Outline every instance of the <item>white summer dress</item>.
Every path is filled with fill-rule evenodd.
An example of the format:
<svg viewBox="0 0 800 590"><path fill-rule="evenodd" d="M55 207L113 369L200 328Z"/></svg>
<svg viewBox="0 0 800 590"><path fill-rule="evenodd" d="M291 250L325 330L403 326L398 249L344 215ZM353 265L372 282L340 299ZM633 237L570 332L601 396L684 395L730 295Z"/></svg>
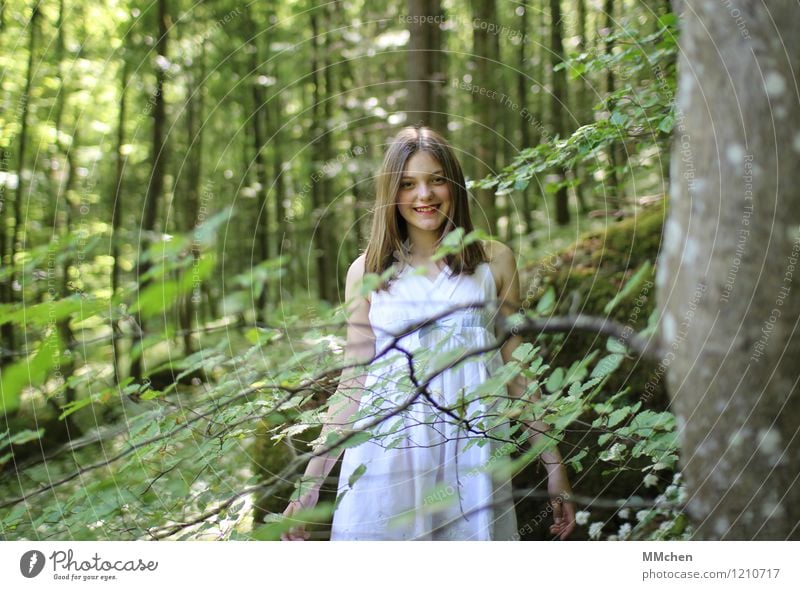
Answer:
<svg viewBox="0 0 800 590"><path fill-rule="evenodd" d="M330 540L511 540L518 538L509 471L495 469L507 464L514 445L509 442L508 422L501 416L508 392L499 370L503 365L499 349L455 362L459 352L485 348L495 342L494 328L496 286L488 263L481 263L472 275L456 274L446 265L434 281L406 264L387 290L372 292L369 319L374 332L377 357L369 367L354 426L374 434L372 439L344 451ZM394 337L433 317L440 318L396 340L397 349L391 347ZM428 376L427 396L418 392ZM413 380L409 365L409 356L414 359ZM437 372L436 367L449 367Z"/></svg>

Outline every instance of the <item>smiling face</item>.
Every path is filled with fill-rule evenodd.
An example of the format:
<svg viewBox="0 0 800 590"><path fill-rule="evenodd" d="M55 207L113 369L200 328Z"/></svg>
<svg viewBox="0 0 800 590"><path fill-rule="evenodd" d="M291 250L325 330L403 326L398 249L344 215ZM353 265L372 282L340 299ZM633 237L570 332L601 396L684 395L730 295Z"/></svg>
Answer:
<svg viewBox="0 0 800 590"><path fill-rule="evenodd" d="M404 169L397 195L397 205L399 214L407 222L408 234L411 240L429 238L432 233L437 239L442 227L451 216L452 203L449 185L441 165L436 158L426 151L418 151L409 158Z"/></svg>

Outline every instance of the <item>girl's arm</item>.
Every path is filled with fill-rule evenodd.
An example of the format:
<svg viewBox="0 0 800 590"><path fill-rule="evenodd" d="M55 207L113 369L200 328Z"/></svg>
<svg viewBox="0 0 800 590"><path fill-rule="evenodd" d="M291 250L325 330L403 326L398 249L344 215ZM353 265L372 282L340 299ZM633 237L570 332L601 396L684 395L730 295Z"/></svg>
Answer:
<svg viewBox="0 0 800 590"><path fill-rule="evenodd" d="M365 258L362 254L349 268L346 281L345 296L347 307L347 334L344 358L345 365L369 362L375 355L374 337L368 317L370 302L358 292L365 267ZM325 440L329 432L343 432L352 425L352 420L357 411L365 383L366 377L362 367L350 367L343 370L340 381L326 415L321 433L321 439ZM302 478L301 493L299 499L291 501L284 512L284 516L290 516L299 510L313 507L317 502L321 485L343 452L340 447L327 453L313 457L309 462ZM302 527L297 527L282 536L283 540L306 540L309 536Z"/></svg>
<svg viewBox="0 0 800 590"><path fill-rule="evenodd" d="M557 534L563 540L575 529L575 505L568 500L573 495L567 473L557 446L540 454L540 460L545 464L548 474L548 491L552 499L555 523L550 529L552 534ZM521 309L520 283L514 254L509 247L499 242L492 242L492 266L495 270L498 280L500 311L505 317L515 314ZM550 426L542 421L522 420L530 434L531 443L534 444L550 430ZM508 384L509 395L522 400L529 382L523 375L518 376ZM501 347L501 355L504 363L509 362L515 349L523 342L521 336L515 334ZM540 400L540 394L538 390L529 397L534 401Z"/></svg>

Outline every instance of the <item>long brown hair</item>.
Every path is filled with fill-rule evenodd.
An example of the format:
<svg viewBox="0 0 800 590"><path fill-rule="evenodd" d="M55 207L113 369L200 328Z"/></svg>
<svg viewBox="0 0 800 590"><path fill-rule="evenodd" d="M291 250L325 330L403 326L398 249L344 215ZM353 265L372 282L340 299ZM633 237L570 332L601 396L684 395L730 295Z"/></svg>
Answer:
<svg viewBox="0 0 800 590"><path fill-rule="evenodd" d="M450 191L451 201L451 214L443 226L439 239L439 244L448 233L459 227L467 234L474 229L469 212L468 195L461 166L452 148L440 134L426 126L410 126L404 128L390 141L376 180L376 197L369 240L366 251L365 269L367 273L383 273L395 263L394 252L403 252L403 243L408 238L407 223L397 211L396 199L407 161L414 154L421 151L427 152L439 162ZM488 261L480 240L464 246L462 251L446 255L445 261L455 274L472 274L480 263ZM384 289L389 285L383 284L379 289Z"/></svg>

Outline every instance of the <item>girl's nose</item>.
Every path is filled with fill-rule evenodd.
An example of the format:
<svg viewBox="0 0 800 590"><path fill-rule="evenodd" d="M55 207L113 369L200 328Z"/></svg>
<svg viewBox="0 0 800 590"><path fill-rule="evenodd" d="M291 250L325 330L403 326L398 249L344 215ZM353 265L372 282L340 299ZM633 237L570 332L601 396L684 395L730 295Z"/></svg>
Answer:
<svg viewBox="0 0 800 590"><path fill-rule="evenodd" d="M419 183L418 194L421 198L425 198L429 196L430 196L430 191L429 186L424 182Z"/></svg>

